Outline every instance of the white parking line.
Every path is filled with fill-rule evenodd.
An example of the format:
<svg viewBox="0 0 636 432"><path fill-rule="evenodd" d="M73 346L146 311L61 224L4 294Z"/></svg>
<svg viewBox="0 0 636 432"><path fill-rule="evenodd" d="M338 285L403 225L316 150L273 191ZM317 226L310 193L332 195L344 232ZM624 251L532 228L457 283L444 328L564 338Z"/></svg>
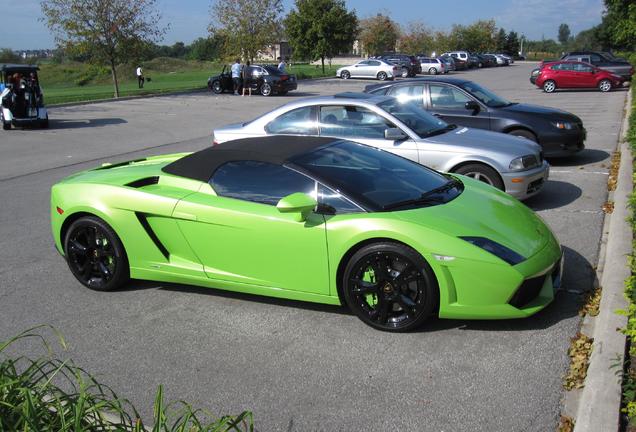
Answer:
<svg viewBox="0 0 636 432"><path fill-rule="evenodd" d="M551 175L553 173L569 173L590 174L609 175L609 172L599 171L595 171L575 170L555 170L551 169L550 171Z"/></svg>

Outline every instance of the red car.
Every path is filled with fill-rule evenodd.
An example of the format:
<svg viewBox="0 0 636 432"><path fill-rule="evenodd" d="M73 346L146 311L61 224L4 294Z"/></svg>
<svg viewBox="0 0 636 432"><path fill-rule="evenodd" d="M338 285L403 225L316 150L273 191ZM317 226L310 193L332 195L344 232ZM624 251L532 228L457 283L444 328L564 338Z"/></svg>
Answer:
<svg viewBox="0 0 636 432"><path fill-rule="evenodd" d="M624 79L621 77L605 70L600 69L588 63L573 61L557 61L559 62L544 63L534 83L548 93L552 93L558 88L597 88L603 92L608 92L613 88L622 86Z"/></svg>

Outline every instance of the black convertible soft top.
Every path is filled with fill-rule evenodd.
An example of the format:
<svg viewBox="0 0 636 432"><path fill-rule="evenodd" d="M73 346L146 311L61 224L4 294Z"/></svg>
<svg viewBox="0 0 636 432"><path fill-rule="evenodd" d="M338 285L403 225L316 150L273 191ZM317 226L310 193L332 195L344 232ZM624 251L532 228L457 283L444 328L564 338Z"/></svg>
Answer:
<svg viewBox="0 0 636 432"><path fill-rule="evenodd" d="M286 136L277 135L272 136L248 138L231 141L204 149L177 160L163 167L162 172L206 182L211 178L216 169L227 162L247 160L267 162L275 164L282 164L297 156L307 153L327 145L342 141L341 139L335 138L299 136Z"/></svg>

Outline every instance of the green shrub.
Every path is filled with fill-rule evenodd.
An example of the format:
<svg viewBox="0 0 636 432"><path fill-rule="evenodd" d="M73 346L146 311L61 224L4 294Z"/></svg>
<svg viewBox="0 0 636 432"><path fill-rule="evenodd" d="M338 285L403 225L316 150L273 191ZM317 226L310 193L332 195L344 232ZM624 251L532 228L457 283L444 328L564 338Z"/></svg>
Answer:
<svg viewBox="0 0 636 432"><path fill-rule="evenodd" d="M246 411L236 416L225 416L213 421L205 421L201 418L214 418L209 412L195 409L184 402L166 404L163 398L163 390L160 385L154 402L153 428L145 426L134 406L125 399L121 399L107 386L99 382L86 371L76 366L69 360L62 361L51 357L52 351L46 339L38 332L45 328L51 329L56 335L61 346L65 347L65 339L54 329L47 326L39 326L28 330L6 341L0 341L0 431L36 431L49 432L68 431L79 432L83 431L178 432L206 432L253 431L252 413ZM48 355L34 360L24 356L13 357L7 354L10 346L15 351L15 344L30 339L37 339L47 351Z"/></svg>

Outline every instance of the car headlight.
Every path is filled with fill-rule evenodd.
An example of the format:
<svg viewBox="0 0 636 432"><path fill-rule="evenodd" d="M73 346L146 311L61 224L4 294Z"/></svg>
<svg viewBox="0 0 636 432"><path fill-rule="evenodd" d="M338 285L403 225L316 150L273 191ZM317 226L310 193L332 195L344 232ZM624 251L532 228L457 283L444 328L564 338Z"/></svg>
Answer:
<svg viewBox="0 0 636 432"><path fill-rule="evenodd" d="M574 126L572 123L563 121L558 121L556 122L552 122L553 126L554 126L558 129L566 130L570 130L574 128Z"/></svg>
<svg viewBox="0 0 636 432"><path fill-rule="evenodd" d="M492 240L482 237L473 237L468 236L464 237L458 237L496 256L511 265L515 265L523 262L526 258L510 249Z"/></svg>
<svg viewBox="0 0 636 432"><path fill-rule="evenodd" d="M526 155L512 160L508 168L512 171L520 171L530 169L539 166L540 162L535 155Z"/></svg>

